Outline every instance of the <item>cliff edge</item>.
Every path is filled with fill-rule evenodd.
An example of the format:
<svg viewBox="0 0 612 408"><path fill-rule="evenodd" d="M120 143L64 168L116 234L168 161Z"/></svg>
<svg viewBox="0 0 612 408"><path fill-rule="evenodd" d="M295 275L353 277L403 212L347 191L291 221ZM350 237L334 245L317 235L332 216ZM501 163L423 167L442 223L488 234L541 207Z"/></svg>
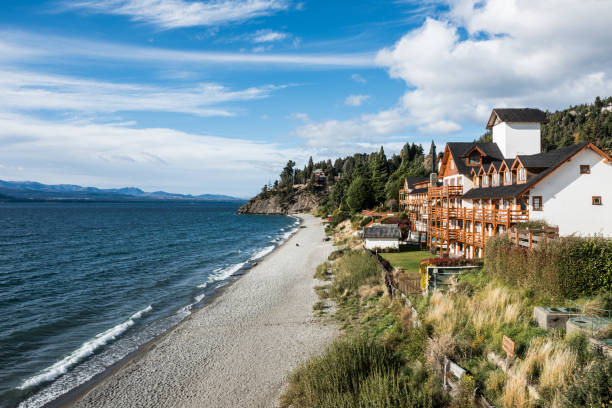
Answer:
<svg viewBox="0 0 612 408"><path fill-rule="evenodd" d="M269 191L258 195L242 206L238 209L237 213L242 214L284 214L307 213L316 209L318 202L316 195L304 188L294 188L277 191Z"/></svg>

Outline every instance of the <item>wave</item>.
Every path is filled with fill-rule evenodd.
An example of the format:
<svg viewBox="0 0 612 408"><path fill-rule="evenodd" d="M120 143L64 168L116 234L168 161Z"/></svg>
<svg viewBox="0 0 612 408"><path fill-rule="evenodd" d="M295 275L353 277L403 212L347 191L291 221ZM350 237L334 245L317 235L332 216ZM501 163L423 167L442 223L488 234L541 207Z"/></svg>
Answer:
<svg viewBox="0 0 612 408"><path fill-rule="evenodd" d="M140 319L144 314L152 311L152 306L150 305L145 308L135 313L127 320L103 332L98 334L92 339L87 341L69 355L45 369L41 373L30 378L24 381L18 388L22 390L39 384L45 382L53 380L61 375L66 373L68 369L81 361L87 357L91 356L97 349L105 345L126 331L130 327L134 325L136 320Z"/></svg>
<svg viewBox="0 0 612 408"><path fill-rule="evenodd" d="M235 273L239 271L248 261L244 261L236 264L234 264L225 268L218 268L214 270L212 275L204 282L196 286L202 289L207 287L211 283L226 279L233 275Z"/></svg>
<svg viewBox="0 0 612 408"><path fill-rule="evenodd" d="M252 261L258 260L258 259L262 258L272 252L276 247L277 246L272 245L267 247L266 247L253 255L250 259Z"/></svg>

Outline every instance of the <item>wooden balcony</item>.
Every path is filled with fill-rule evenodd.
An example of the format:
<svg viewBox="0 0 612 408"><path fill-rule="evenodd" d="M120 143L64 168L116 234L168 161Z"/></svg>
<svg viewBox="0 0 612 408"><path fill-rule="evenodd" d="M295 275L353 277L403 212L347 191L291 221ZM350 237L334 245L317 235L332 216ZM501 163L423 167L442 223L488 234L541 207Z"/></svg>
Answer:
<svg viewBox="0 0 612 408"><path fill-rule="evenodd" d="M429 199L435 198L450 197L460 197L463 193L463 186L443 186L439 187L430 187L428 190L428 195Z"/></svg>
<svg viewBox="0 0 612 408"><path fill-rule="evenodd" d="M501 224L508 225L516 223L524 222L529 220L529 209L480 209L458 208L454 208L432 207L431 212L432 216L436 218L447 219L457 219L479 221L484 223Z"/></svg>

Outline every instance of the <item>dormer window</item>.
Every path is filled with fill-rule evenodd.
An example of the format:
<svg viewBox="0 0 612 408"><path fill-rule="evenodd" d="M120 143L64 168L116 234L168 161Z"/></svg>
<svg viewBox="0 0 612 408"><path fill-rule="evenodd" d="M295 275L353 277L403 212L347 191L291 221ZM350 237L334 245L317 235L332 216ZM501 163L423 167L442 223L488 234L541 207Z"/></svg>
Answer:
<svg viewBox="0 0 612 408"><path fill-rule="evenodd" d="M520 168L518 171L518 180L519 182L523 182L526 181L526 173L525 168Z"/></svg>
<svg viewBox="0 0 612 408"><path fill-rule="evenodd" d="M499 182L500 178L499 174L494 174L493 177L493 186L499 186Z"/></svg>
<svg viewBox="0 0 612 408"><path fill-rule="evenodd" d="M450 169L454 169L455 167L454 160L451 159L450 162Z"/></svg>
<svg viewBox="0 0 612 408"><path fill-rule="evenodd" d="M468 160L468 164L471 165L476 165L480 164L480 156L477 152L473 152L473 153L469 155Z"/></svg>
<svg viewBox="0 0 612 408"><path fill-rule="evenodd" d="M509 183L510 185L512 181L511 176L512 178L511 173L510 171L506 171L505 173L504 171L504 183L508 185Z"/></svg>
<svg viewBox="0 0 612 408"><path fill-rule="evenodd" d="M487 186L489 181L489 177L486 175L484 176L483 177L483 186Z"/></svg>

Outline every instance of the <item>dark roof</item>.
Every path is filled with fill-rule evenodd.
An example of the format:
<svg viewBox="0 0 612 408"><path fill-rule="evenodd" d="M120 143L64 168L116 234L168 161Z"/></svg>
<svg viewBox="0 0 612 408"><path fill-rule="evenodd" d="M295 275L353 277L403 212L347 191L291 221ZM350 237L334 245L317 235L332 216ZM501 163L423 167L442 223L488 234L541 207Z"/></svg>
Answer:
<svg viewBox="0 0 612 408"><path fill-rule="evenodd" d="M499 118L500 122L536 122L540 123L544 121L546 116L545 112L538 109L528 108L495 108L492 112L489 120L487 124L487 129L491 129L495 123L495 118Z"/></svg>
<svg viewBox="0 0 612 408"><path fill-rule="evenodd" d="M465 160L461 160L467 153L475 147L477 147L487 155L483 161L483 164L487 164L493 161L503 160L503 156L499 148L496 143L455 142L449 142L447 145L455 161L456 167L459 173L466 175L470 174L471 167L466 164Z"/></svg>
<svg viewBox="0 0 612 408"><path fill-rule="evenodd" d="M419 194L426 193L428 192L428 188L420 188L418 189L414 189L408 194Z"/></svg>
<svg viewBox="0 0 612 408"><path fill-rule="evenodd" d="M518 185L513 185L493 187L487 187L472 189L470 189L467 193L463 194L462 198L466 199L495 198L514 197L520 194L525 188L525 184L520 184Z"/></svg>
<svg viewBox="0 0 612 408"><path fill-rule="evenodd" d="M363 238L392 238L401 239L401 232L397 224L374 224L371 226L363 229Z"/></svg>
<svg viewBox="0 0 612 408"><path fill-rule="evenodd" d="M407 181L408 187L409 189L413 188L414 184L424 182L429 180L429 177L405 177L405 184Z"/></svg>
<svg viewBox="0 0 612 408"><path fill-rule="evenodd" d="M526 183L522 184L515 184L507 186L487 187L472 189L463 195L463 198L469 199L515 197L522 193L537 182L555 169L559 165L586 146L586 142L581 143L558 149L547 152L530 155L522 155L518 156L520 161L526 168L541 169L545 169L536 175L529 177Z"/></svg>

